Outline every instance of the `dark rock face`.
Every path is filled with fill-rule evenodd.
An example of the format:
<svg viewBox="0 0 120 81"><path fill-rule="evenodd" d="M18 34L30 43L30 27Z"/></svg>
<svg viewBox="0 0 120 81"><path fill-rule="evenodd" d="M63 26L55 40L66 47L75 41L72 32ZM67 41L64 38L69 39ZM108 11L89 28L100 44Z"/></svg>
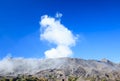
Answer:
<svg viewBox="0 0 120 81"><path fill-rule="evenodd" d="M38 60L34 60L35 64L37 64L34 68L32 65L29 67L29 62L31 62L31 59L30 61L22 60L22 62L19 58L19 60L15 59L10 60L10 61L15 63L16 64L14 68L13 70L12 68L12 73L8 71L6 72L0 70L0 74L1 78L3 76L14 76L14 77L18 75L18 74L23 75L33 75L37 77L43 77L48 79L52 79L50 80L53 81L53 79L60 81L65 81L69 80L69 77L73 79L73 78L77 80L75 81L119 81L120 79L120 65L112 62L108 60L104 59L100 61L92 60L86 60L75 58L58 58L54 59L48 59ZM26 65L21 65L24 64L27 63ZM20 67L17 66L19 65ZM4 75L3 74L4 72Z"/></svg>

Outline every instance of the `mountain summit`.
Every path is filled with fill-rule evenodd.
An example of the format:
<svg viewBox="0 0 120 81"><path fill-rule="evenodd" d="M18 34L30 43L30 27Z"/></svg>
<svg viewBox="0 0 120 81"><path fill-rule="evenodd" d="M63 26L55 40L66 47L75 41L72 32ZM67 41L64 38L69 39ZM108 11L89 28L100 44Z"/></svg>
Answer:
<svg viewBox="0 0 120 81"><path fill-rule="evenodd" d="M1 61L0 62L0 76L2 77L6 76L13 77L17 77L19 75L31 75L37 77L43 77L49 80L50 77L51 79L51 77L57 80L50 80L51 81L68 81L69 79L69 77L76 78L76 81L119 81L120 79L120 65L112 62L106 59L102 59L101 61L95 60L87 60L76 58L63 58L45 59L26 59L20 58L18 59L14 58L10 58L8 59L4 59ZM75 80L70 80L73 81Z"/></svg>

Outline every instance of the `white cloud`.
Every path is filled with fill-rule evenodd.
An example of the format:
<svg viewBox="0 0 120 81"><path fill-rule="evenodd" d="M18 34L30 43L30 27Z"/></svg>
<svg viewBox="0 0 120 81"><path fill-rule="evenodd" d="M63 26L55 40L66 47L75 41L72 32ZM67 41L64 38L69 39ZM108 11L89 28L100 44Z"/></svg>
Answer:
<svg viewBox="0 0 120 81"><path fill-rule="evenodd" d="M4 75L7 74L11 73L20 74L24 73L23 74L25 73L29 73L30 70L31 74L37 70L33 70L37 68L35 67L38 67L37 60L33 59L34 58L30 59L18 58L13 58L7 57L1 60L0 61L0 74Z"/></svg>
<svg viewBox="0 0 120 81"><path fill-rule="evenodd" d="M58 18L62 17L62 14L60 13L56 13L56 18Z"/></svg>
<svg viewBox="0 0 120 81"><path fill-rule="evenodd" d="M52 49L46 51L45 54L47 58L54 58L63 57L67 57L71 55L72 53L71 49L69 47L65 46L59 46L61 45L57 46L56 48L52 48Z"/></svg>
<svg viewBox="0 0 120 81"><path fill-rule="evenodd" d="M45 56L48 58L52 58L67 57L72 55L71 45L72 46L74 46L76 42L76 36L72 35L74 34L62 24L61 24L60 20L55 19L57 18L50 17L47 15L45 15L41 17L40 26L41 24L41 34L40 36L42 40L46 40L51 43L56 45L56 48L51 48L53 49L48 50L45 52ZM62 15L63 14L58 14L57 12L56 17L61 17Z"/></svg>
<svg viewBox="0 0 120 81"><path fill-rule="evenodd" d="M71 47L75 45L76 41L76 35L75 37L71 31L66 28L68 27L66 27L60 23L60 19L57 18L59 18L63 15L61 14L56 14L56 18L50 17L46 15L42 16L41 19L40 23L41 27L41 34L40 36L42 40L46 40L51 43L56 45L56 48L52 48L46 51L45 50L45 54L46 58L51 58L66 57L71 56L73 52L72 53ZM9 52L8 56L7 56L1 60L0 61L0 75L13 74L13 75L22 74L27 74L25 73L33 74L42 70L47 69L52 69L57 68L60 64L61 63L65 63L60 61L62 60L55 60L57 59L49 60L50 61L43 59L45 60L41 59L29 58L30 59L22 58L12 58L10 53ZM50 65L54 62L55 62L54 65ZM50 66L46 67L47 63Z"/></svg>

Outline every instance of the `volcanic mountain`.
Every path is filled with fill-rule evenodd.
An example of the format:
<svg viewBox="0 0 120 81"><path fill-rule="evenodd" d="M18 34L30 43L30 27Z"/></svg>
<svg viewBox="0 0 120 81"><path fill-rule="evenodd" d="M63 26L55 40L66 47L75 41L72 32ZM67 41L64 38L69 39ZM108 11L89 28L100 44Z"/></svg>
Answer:
<svg viewBox="0 0 120 81"><path fill-rule="evenodd" d="M28 76L30 75L38 78L42 77L47 79L47 81L120 81L120 65L116 63L114 63L106 59L103 59L99 61L97 60L86 60L78 58L63 58L45 59L33 59L15 58L8 58L0 61L0 74L1 78L4 77L8 78L12 77L13 78L17 77L21 75Z"/></svg>

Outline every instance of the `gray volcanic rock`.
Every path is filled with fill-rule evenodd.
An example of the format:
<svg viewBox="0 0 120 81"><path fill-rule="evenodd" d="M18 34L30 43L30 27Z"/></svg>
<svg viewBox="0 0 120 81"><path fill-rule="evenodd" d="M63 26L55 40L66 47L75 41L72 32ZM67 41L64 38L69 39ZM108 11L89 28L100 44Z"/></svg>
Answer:
<svg viewBox="0 0 120 81"><path fill-rule="evenodd" d="M49 78L51 76L56 78L60 78L60 77L64 78L70 76L78 77L82 79L84 78L85 79L93 77L99 79L100 77L100 79L104 78L108 80L109 81L116 81L116 79L120 80L120 65L112 62L108 60L104 59L100 60L102 61L92 60L87 60L76 58L63 58L47 59L25 59L21 58L17 59L13 58L8 58L10 59L5 59L1 61L0 62L0 76L17 76L18 74L25 75L34 75L38 77L44 77ZM2 68L2 64L4 67L5 68ZM8 63L7 64L3 64L6 63ZM8 67L7 65L8 65L10 66ZM6 68L5 65L7 66ZM98 79L97 81L99 81Z"/></svg>

